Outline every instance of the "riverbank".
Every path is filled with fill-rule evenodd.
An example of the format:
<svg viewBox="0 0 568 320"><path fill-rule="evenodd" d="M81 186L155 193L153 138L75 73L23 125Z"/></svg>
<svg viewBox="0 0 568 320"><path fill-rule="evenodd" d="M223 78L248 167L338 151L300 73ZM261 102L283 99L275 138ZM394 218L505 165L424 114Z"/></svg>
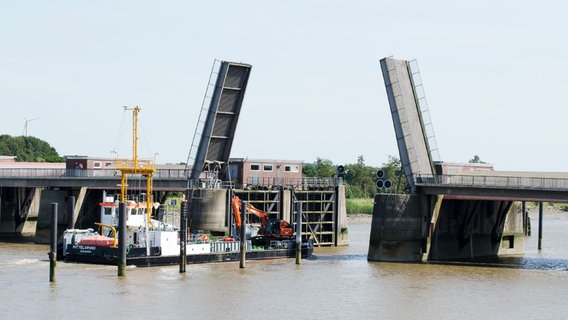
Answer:
<svg viewBox="0 0 568 320"><path fill-rule="evenodd" d="M352 213L354 214L348 214L347 216L348 224L370 224L372 220L372 214L366 214L356 213L358 214Z"/></svg>

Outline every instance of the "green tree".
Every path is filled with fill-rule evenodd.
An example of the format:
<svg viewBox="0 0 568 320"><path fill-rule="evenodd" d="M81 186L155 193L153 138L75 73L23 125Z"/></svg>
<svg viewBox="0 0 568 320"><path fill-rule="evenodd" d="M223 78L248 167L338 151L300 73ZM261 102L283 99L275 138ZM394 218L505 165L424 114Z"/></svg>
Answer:
<svg viewBox="0 0 568 320"><path fill-rule="evenodd" d="M372 167L366 166L364 158L361 154L357 159L357 164L350 164L346 165L346 170L347 172L343 183L346 185L346 197L353 198L371 197L377 192L374 175L377 169Z"/></svg>
<svg viewBox="0 0 568 320"><path fill-rule="evenodd" d="M302 168L302 172L304 177L316 177L317 175L317 171L316 167L314 163L303 163Z"/></svg>
<svg viewBox="0 0 568 320"><path fill-rule="evenodd" d="M364 158L361 154L357 159L357 163L344 165L345 171L343 182L346 193L346 198L364 198L373 197L377 192L381 192L376 186L378 168L366 165ZM398 158L389 155L387 162L382 165L381 169L385 171L385 179L392 181L392 187L390 192L397 193L404 193L408 188L408 184L401 167L401 162ZM336 175L336 166L328 159L317 158L316 163L303 163L303 175L306 177L331 177Z"/></svg>
<svg viewBox="0 0 568 320"><path fill-rule="evenodd" d="M331 177L335 175L336 173L336 169L332 161L328 159L323 159L318 157L316 161L317 177Z"/></svg>
<svg viewBox="0 0 568 320"><path fill-rule="evenodd" d="M336 174L336 170L334 165L332 161L327 159L324 159L317 157L316 162L312 164L308 163L304 163L302 172L304 176L309 177L319 177L323 178L327 177L331 177Z"/></svg>
<svg viewBox="0 0 568 320"><path fill-rule="evenodd" d="M470 163L487 163L483 161L482 162L479 156L478 155L474 155L473 158L468 161Z"/></svg>
<svg viewBox="0 0 568 320"><path fill-rule="evenodd" d="M396 193L405 193L408 189L408 183L402 169L401 162L397 157L388 154L388 159L386 163L383 163L382 169L385 173L385 180L391 180L392 184L391 192Z"/></svg>
<svg viewBox="0 0 568 320"><path fill-rule="evenodd" d="M22 136L14 137L7 135L0 135L0 155L7 156L16 156L16 161L23 162L61 162L64 160L58 155L57 151L46 142L37 138L30 136Z"/></svg>

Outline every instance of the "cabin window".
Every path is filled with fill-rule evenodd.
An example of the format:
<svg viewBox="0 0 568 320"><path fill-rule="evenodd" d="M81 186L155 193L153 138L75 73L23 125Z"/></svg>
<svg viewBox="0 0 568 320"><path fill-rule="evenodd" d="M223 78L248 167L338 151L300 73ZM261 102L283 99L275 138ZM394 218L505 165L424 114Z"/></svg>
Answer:
<svg viewBox="0 0 568 320"><path fill-rule="evenodd" d="M273 170L273 165L271 164L267 164L263 165L263 171L268 172L272 172Z"/></svg>
<svg viewBox="0 0 568 320"><path fill-rule="evenodd" d="M299 172L299 166L297 165L286 165L285 168L285 172L297 172L295 173Z"/></svg>
<svg viewBox="0 0 568 320"><path fill-rule="evenodd" d="M250 170L253 171L260 171L260 165L258 164L251 164L250 166Z"/></svg>
<svg viewBox="0 0 568 320"><path fill-rule="evenodd" d="M94 161L93 164L93 168L101 168L102 165L100 161Z"/></svg>
<svg viewBox="0 0 568 320"><path fill-rule="evenodd" d="M112 213L112 208L104 208L104 215L111 215Z"/></svg>

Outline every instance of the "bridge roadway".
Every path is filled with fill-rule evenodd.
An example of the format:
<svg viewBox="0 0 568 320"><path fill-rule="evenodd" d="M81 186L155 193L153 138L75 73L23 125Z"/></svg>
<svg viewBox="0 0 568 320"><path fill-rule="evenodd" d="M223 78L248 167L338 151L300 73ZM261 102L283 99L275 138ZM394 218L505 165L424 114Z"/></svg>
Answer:
<svg viewBox="0 0 568 320"><path fill-rule="evenodd" d="M455 175L429 175L419 174L416 178L417 194L444 195L444 198L493 200L529 201L542 202L568 202L568 173L522 172L496 171L468 171Z"/></svg>
<svg viewBox="0 0 568 320"><path fill-rule="evenodd" d="M95 189L120 189L120 174L117 170L95 169L0 169L0 187L85 187ZM153 189L157 191L182 191L187 189L188 185L187 171L183 169L157 169L153 176ZM145 189L145 181L141 176L131 175L129 178L130 189ZM140 180L139 185L132 182Z"/></svg>

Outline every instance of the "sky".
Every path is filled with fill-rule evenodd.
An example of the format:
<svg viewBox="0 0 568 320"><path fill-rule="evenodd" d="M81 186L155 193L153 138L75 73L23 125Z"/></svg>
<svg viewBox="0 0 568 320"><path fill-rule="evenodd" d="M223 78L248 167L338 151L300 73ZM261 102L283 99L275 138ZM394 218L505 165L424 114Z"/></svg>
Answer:
<svg viewBox="0 0 568 320"><path fill-rule="evenodd" d="M252 68L230 157L314 161L319 157L337 164L355 163L361 155L367 165L379 167L391 156L399 157L379 60L385 57L418 61L441 158L444 162L465 162L477 155L498 170L568 172L568 151L564 145L568 127L568 53L566 3L561 1L341 1L333 0L163 1L125 0L23 1L1 0L0 5L0 134L23 136L27 118L27 133L51 144L62 155L83 155L108 158L131 155L131 113L123 111L123 106L140 106L140 158L155 156L158 163L186 162L214 59L252 64Z"/></svg>

